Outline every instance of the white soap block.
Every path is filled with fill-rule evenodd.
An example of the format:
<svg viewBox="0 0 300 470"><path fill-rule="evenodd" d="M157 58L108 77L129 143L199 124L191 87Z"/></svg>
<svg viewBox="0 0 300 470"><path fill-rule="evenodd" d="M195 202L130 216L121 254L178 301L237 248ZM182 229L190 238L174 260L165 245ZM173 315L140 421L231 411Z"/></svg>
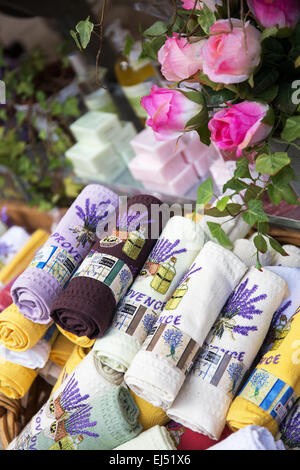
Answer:
<svg viewBox="0 0 300 470"><path fill-rule="evenodd" d="M151 158L156 159L164 163L165 163L176 153L183 150L185 143L183 139L175 137L162 141L157 140L153 131L151 128L147 128L140 132L137 136L131 140L131 144L137 156L139 153L148 154Z"/></svg>
<svg viewBox="0 0 300 470"><path fill-rule="evenodd" d="M71 124L70 128L77 141L81 143L92 144L96 145L110 143L117 139L117 137L122 131L121 122L116 114L93 111L87 113L72 124Z"/></svg>
<svg viewBox="0 0 300 470"><path fill-rule="evenodd" d="M95 177L101 175L101 179L108 179L110 180L114 179L124 171L125 165L120 156L111 144L100 145L96 146L92 145L85 145L81 143L77 143L66 152L66 157L70 159L73 164L75 172L83 172L86 176Z"/></svg>
<svg viewBox="0 0 300 470"><path fill-rule="evenodd" d="M117 109L109 92L105 88L100 88L100 89L84 97L84 101L87 108L91 111L98 111L110 113L117 113Z"/></svg>
<svg viewBox="0 0 300 470"><path fill-rule="evenodd" d="M126 165L134 158L135 154L134 150L130 142L137 134L137 132L133 124L130 122L122 121L122 130L114 142L112 142L116 150L121 156L123 160Z"/></svg>

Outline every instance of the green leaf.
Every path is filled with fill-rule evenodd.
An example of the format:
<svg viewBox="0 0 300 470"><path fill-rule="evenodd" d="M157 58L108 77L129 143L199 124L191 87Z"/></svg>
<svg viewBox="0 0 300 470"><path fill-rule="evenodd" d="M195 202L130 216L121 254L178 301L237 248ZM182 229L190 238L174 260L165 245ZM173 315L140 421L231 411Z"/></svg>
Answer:
<svg viewBox="0 0 300 470"><path fill-rule="evenodd" d="M221 212L224 211L226 207L228 202L229 202L230 198L229 196L224 196L222 199L218 200L216 205L217 209Z"/></svg>
<svg viewBox="0 0 300 470"><path fill-rule="evenodd" d="M290 160L287 153L283 152L278 152L271 154L263 154L258 157L256 161L256 171L262 174L274 175L280 171L281 169L290 164Z"/></svg>
<svg viewBox="0 0 300 470"><path fill-rule="evenodd" d="M291 142L295 140L300 137L300 116L292 116L294 117L289 117L286 122L285 126L281 134L281 138L287 142Z"/></svg>
<svg viewBox="0 0 300 470"><path fill-rule="evenodd" d="M266 213L264 212L263 207L263 202L260 200L250 200L248 204L248 208L247 211L242 214L243 220L251 226L254 226L256 223L261 222L268 222L268 217Z"/></svg>
<svg viewBox="0 0 300 470"><path fill-rule="evenodd" d="M19 110L16 114L17 121L17 125L21 127L24 122L26 118L27 113L20 111Z"/></svg>
<svg viewBox="0 0 300 470"><path fill-rule="evenodd" d="M78 100L76 97L72 96L71 96L67 98L67 100L63 103L63 107L62 112L65 116L78 117L80 116L80 112L78 104Z"/></svg>
<svg viewBox="0 0 300 470"><path fill-rule="evenodd" d="M292 82L286 81L282 81L284 82L280 82L280 85L278 99L278 106L281 112L282 112L290 116L292 116L295 112L297 108L298 103L294 103L293 100L294 89L292 87Z"/></svg>
<svg viewBox="0 0 300 470"><path fill-rule="evenodd" d="M278 32L278 29L275 25L274 27L266 28L262 33L261 37L261 41L263 41L268 38L272 36L276 36Z"/></svg>
<svg viewBox="0 0 300 470"><path fill-rule="evenodd" d="M276 206L283 200L292 205L300 205L300 203L296 194L292 187L288 184L283 184L282 183L278 184L268 185L268 193L270 198L274 205L276 205Z"/></svg>
<svg viewBox="0 0 300 470"><path fill-rule="evenodd" d="M283 256L288 256L288 254L282 247L278 241L273 238L270 237L269 240L270 244L272 248Z"/></svg>
<svg viewBox="0 0 300 470"><path fill-rule="evenodd" d="M144 31L143 35L146 36L156 36L164 34L167 32L167 28L166 24L162 21L157 21L150 27Z"/></svg>
<svg viewBox="0 0 300 470"><path fill-rule="evenodd" d="M232 178L223 186L223 193L228 189L232 189L239 192L243 190L248 188L249 185L240 179Z"/></svg>
<svg viewBox="0 0 300 470"><path fill-rule="evenodd" d="M126 39L126 40L123 52L124 57L128 57L131 51L132 46L133 44L133 40L131 36L132 35L127 34Z"/></svg>
<svg viewBox="0 0 300 470"><path fill-rule="evenodd" d="M81 21L76 25L76 30L79 34L82 47L84 49L87 47L90 41L92 32L93 32L94 28L94 24L90 21L90 17L83 21Z"/></svg>
<svg viewBox="0 0 300 470"><path fill-rule="evenodd" d="M292 181L297 181L297 177L294 170L293 169L290 165L287 165L279 172L271 178L274 185L286 184L291 182Z"/></svg>
<svg viewBox="0 0 300 470"><path fill-rule="evenodd" d="M197 19L198 23L206 34L209 34L211 26L216 22L216 17L212 10L208 8L204 3L202 9L199 13L198 12Z"/></svg>
<svg viewBox="0 0 300 470"><path fill-rule="evenodd" d="M249 169L249 160L245 157L241 158L239 158L236 163L236 169L234 173L234 177L238 179L239 178L251 178L251 175Z"/></svg>
<svg viewBox="0 0 300 470"><path fill-rule="evenodd" d="M78 38L77 34L74 30L70 30L70 34L74 40L77 46L80 50L81 52L82 50L82 48Z"/></svg>
<svg viewBox="0 0 300 470"><path fill-rule="evenodd" d="M255 199L259 198L259 196L263 194L262 188L254 184L250 184L244 195L244 200L248 203L251 199Z"/></svg>
<svg viewBox="0 0 300 470"><path fill-rule="evenodd" d="M205 214L214 217L226 217L230 216L232 217L240 213L241 209L243 206L239 204L235 203L229 203L223 211L220 211L217 207L213 207L208 209L205 209Z"/></svg>
<svg viewBox="0 0 300 470"><path fill-rule="evenodd" d="M259 234L254 238L253 242L254 241L255 246L260 252L265 253L267 252L268 248L267 242L266 241L264 237L260 234Z"/></svg>
<svg viewBox="0 0 300 470"><path fill-rule="evenodd" d="M217 91L216 91L211 88L207 86L204 86L207 104L211 106L217 106L222 105L226 102L233 100L236 96L236 94L229 90L224 88L224 89Z"/></svg>
<svg viewBox="0 0 300 470"><path fill-rule="evenodd" d="M222 228L220 224L212 222L207 222L207 225L212 235L219 243L221 245L226 248L232 248L232 243Z"/></svg>
<svg viewBox="0 0 300 470"><path fill-rule="evenodd" d="M45 129L44 129L40 130L40 131L38 135L39 139L43 140L44 142L47 138L47 134Z"/></svg>
<svg viewBox="0 0 300 470"><path fill-rule="evenodd" d="M153 60L157 61L157 55L159 50L163 45L165 42L165 38L163 37L156 37L149 41L147 40L142 43L142 50L141 54L139 58L142 59L149 58Z"/></svg>
<svg viewBox="0 0 300 470"><path fill-rule="evenodd" d="M211 199L214 193L213 181L211 177L210 177L205 181L198 187L197 196L197 205L205 205L210 202Z"/></svg>
<svg viewBox="0 0 300 470"><path fill-rule="evenodd" d="M268 223L264 222L262 223L257 223L257 230L261 233L266 235L267 234L270 232L270 227Z"/></svg>
<svg viewBox="0 0 300 470"><path fill-rule="evenodd" d="M279 85L277 84L275 84L263 92L259 94L256 94L255 97L257 100L262 101L269 103L270 103L277 97L279 90Z"/></svg>

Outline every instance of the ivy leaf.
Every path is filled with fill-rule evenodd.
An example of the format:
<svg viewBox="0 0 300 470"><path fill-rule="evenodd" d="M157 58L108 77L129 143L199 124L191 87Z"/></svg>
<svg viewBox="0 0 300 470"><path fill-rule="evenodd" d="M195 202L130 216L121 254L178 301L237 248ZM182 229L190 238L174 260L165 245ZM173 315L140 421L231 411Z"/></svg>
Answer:
<svg viewBox="0 0 300 470"><path fill-rule="evenodd" d="M167 32L167 28L166 24L162 21L158 21L154 23L154 24L144 31L143 35L146 36L158 36L166 33Z"/></svg>
<svg viewBox="0 0 300 470"><path fill-rule="evenodd" d="M242 206L242 205L235 203L229 203L231 204L227 204L226 208L222 211L220 211L217 207L213 207L208 209L205 209L205 214L214 217L226 217L230 216L232 217L240 213Z"/></svg>
<svg viewBox="0 0 300 470"><path fill-rule="evenodd" d="M229 202L230 198L229 196L224 196L222 199L218 200L216 205L217 209L221 212L224 211L226 207L228 202Z"/></svg>
<svg viewBox="0 0 300 470"><path fill-rule="evenodd" d="M240 179L232 178L223 186L223 192L224 192L228 189L232 189L239 192L243 190L248 188L249 185Z"/></svg>
<svg viewBox="0 0 300 470"><path fill-rule="evenodd" d="M216 17L212 10L208 8L204 3L202 9L199 13L198 12L197 19L198 23L206 34L209 34L211 26L216 22Z"/></svg>
<svg viewBox="0 0 300 470"><path fill-rule="evenodd" d="M74 30L70 30L70 34L74 40L76 44L80 51L82 51L82 48L78 38L77 34Z"/></svg>
<svg viewBox="0 0 300 470"><path fill-rule="evenodd" d="M263 154L258 157L256 161L256 171L262 174L274 175L280 171L284 167L290 164L290 160L287 153L283 152L278 152L271 154Z"/></svg>
<svg viewBox="0 0 300 470"><path fill-rule="evenodd" d="M154 37L153 39L149 40L143 41L142 46L142 51L139 58L140 59L150 58L151 59L157 61L157 55L159 50L163 45L165 42L165 38L161 36L159 37Z"/></svg>
<svg viewBox="0 0 300 470"><path fill-rule="evenodd" d="M263 207L263 202L260 200L250 200L248 203L248 209L242 214L243 220L251 226L253 226L257 223L260 222L268 222L268 217L266 213L264 212Z"/></svg>
<svg viewBox="0 0 300 470"><path fill-rule="evenodd" d="M207 222L207 225L212 235L219 243L221 245L225 248L231 248L233 247L232 243L220 225L220 224L212 222Z"/></svg>
<svg viewBox="0 0 300 470"><path fill-rule="evenodd" d="M270 227L268 223L264 222L262 223L257 223L257 230L261 233L266 235L267 234L270 232Z"/></svg>
<svg viewBox="0 0 300 470"><path fill-rule="evenodd" d="M245 157L238 159L236 163L236 169L234 173L234 177L238 179L239 178L251 178L251 175L249 169L249 160Z"/></svg>
<svg viewBox="0 0 300 470"><path fill-rule="evenodd" d="M255 246L260 252L265 253L267 252L268 248L267 243L264 237L260 234L259 234L254 238L253 242L254 241Z"/></svg>
<svg viewBox="0 0 300 470"><path fill-rule="evenodd" d="M276 36L278 32L278 29L275 25L274 27L266 28L262 33L261 37L261 41L263 41L268 38L274 36Z"/></svg>
<svg viewBox="0 0 300 470"><path fill-rule="evenodd" d="M285 184L279 183L280 184L276 184L268 185L267 190L268 190L268 194L271 200L276 207L282 200L283 200L292 205L300 205L300 203L296 194L293 189L289 184Z"/></svg>
<svg viewBox="0 0 300 470"><path fill-rule="evenodd" d="M91 37L91 35L94 29L94 25L90 20L90 15L86 20L82 21L79 22L76 26L76 31L79 33L81 45L83 49L86 49L90 41Z"/></svg>
<svg viewBox="0 0 300 470"><path fill-rule="evenodd" d="M205 181L198 187L197 196L197 205L206 205L211 199L214 193L213 181L211 177L210 177Z"/></svg>
<svg viewBox="0 0 300 470"><path fill-rule="evenodd" d="M297 177L294 170L293 169L290 165L287 165L279 172L271 178L273 183L276 185L285 184L289 183L292 181L297 181Z"/></svg>
<svg viewBox="0 0 300 470"><path fill-rule="evenodd" d="M269 240L270 244L272 248L283 256L288 256L288 254L282 247L278 241L270 237Z"/></svg>
<svg viewBox="0 0 300 470"><path fill-rule="evenodd" d="M257 199L261 192L262 193L263 193L261 187L257 186L254 184L250 184L244 195L244 199L247 203L252 199Z"/></svg>
<svg viewBox="0 0 300 470"><path fill-rule="evenodd" d="M281 138L287 142L291 142L295 140L300 137L300 116L294 116L287 119L285 126L281 134Z"/></svg>

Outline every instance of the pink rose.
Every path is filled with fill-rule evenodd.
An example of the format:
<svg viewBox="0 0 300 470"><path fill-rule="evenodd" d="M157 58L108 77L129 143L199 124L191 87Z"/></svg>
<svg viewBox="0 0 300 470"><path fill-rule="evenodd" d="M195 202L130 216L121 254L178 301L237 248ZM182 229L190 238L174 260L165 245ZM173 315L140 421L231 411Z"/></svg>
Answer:
<svg viewBox="0 0 300 470"><path fill-rule="evenodd" d="M177 90L165 88L160 88L154 85L151 90L150 94L141 98L141 104L150 117L145 123L152 128L156 135L157 140L167 140L170 136L179 135L183 133L186 123L195 115L201 111L201 106L185 97L183 93Z"/></svg>
<svg viewBox="0 0 300 470"><path fill-rule="evenodd" d="M244 101L244 102L237 104L216 113L209 123L209 127L212 139L220 150L225 150L234 151L237 159L241 156L243 150L256 144L266 139L272 129L269 125L261 121L266 117L269 107L261 103Z"/></svg>
<svg viewBox="0 0 300 470"><path fill-rule="evenodd" d="M242 21L238 19L232 19L233 29L230 33L230 24L229 20L218 20L210 29L211 35L202 48L203 61L203 72L214 82L228 84L244 82L248 79L260 62L261 46L260 39L262 34L247 21L243 32ZM248 43L246 48L245 40Z"/></svg>
<svg viewBox="0 0 300 470"><path fill-rule="evenodd" d="M202 66L203 58L202 60L201 50L206 41L202 40L190 43L185 37L179 38L177 33L173 33L173 37L167 39L165 43L158 52L158 60L161 65L161 72L167 80L176 82L190 77L200 70L202 70Z"/></svg>
<svg viewBox="0 0 300 470"><path fill-rule="evenodd" d="M260 24L266 28L277 26L281 28L287 27L294 28L298 22L300 17L300 4L299 0L248 0L248 4L250 9L256 17Z"/></svg>

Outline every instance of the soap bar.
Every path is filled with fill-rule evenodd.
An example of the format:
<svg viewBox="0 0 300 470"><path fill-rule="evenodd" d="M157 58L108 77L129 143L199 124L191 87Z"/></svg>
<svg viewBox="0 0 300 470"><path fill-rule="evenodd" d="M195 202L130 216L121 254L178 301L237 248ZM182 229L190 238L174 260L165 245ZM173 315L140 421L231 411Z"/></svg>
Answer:
<svg viewBox="0 0 300 470"><path fill-rule="evenodd" d="M218 160L217 160L211 165L209 170L213 179L219 190L221 193L225 183L231 179L234 175L234 172L236 168L236 162L234 161L224 161L221 156Z"/></svg>
<svg viewBox="0 0 300 470"><path fill-rule="evenodd" d="M185 169L178 175L172 180L167 183L159 183L143 181L142 182L146 190L155 191L163 194L167 194L177 196L182 196L199 181L198 177L192 165L186 165Z"/></svg>
<svg viewBox="0 0 300 470"><path fill-rule="evenodd" d="M112 143L117 151L121 156L123 160L126 165L134 158L135 154L134 150L130 142L137 134L137 132L133 124L130 122L122 121L122 129L120 133Z"/></svg>
<svg viewBox="0 0 300 470"><path fill-rule="evenodd" d="M117 113L118 111L110 94L107 90L103 88L99 88L99 89L95 91L84 97L85 104L89 111L98 111L110 113Z"/></svg>
<svg viewBox="0 0 300 470"><path fill-rule="evenodd" d="M128 165L129 168L134 178L138 180L153 182L158 183L167 183L172 180L185 169L187 165L183 157L182 153L178 153L172 156L170 160L163 164L161 161L150 158L148 154L141 153L134 158Z"/></svg>
<svg viewBox="0 0 300 470"><path fill-rule="evenodd" d="M156 159L162 162L166 162L176 153L183 150L184 146L184 141L180 138L174 137L168 140L164 141L157 141L155 135L151 128L146 128L141 132L133 139L131 140L131 144L137 156L139 153L148 154L152 159Z"/></svg>
<svg viewBox="0 0 300 470"><path fill-rule="evenodd" d="M217 150L212 143L209 147L201 142L199 136L196 132L188 132L184 137L185 147L183 152L185 160L189 163L192 163L199 177L202 177L207 174L211 165L219 158L219 154Z"/></svg>
<svg viewBox="0 0 300 470"><path fill-rule="evenodd" d="M109 143L115 140L122 130L121 122L116 114L93 111L87 113L69 126L77 141L81 143L92 144L102 144Z"/></svg>
<svg viewBox="0 0 300 470"><path fill-rule="evenodd" d="M74 171L81 176L89 177L101 181L109 179L110 181L120 175L125 170L125 165L119 154L115 150L111 144L99 145L85 145L81 143L77 143L66 152L66 157L70 159L74 166Z"/></svg>

